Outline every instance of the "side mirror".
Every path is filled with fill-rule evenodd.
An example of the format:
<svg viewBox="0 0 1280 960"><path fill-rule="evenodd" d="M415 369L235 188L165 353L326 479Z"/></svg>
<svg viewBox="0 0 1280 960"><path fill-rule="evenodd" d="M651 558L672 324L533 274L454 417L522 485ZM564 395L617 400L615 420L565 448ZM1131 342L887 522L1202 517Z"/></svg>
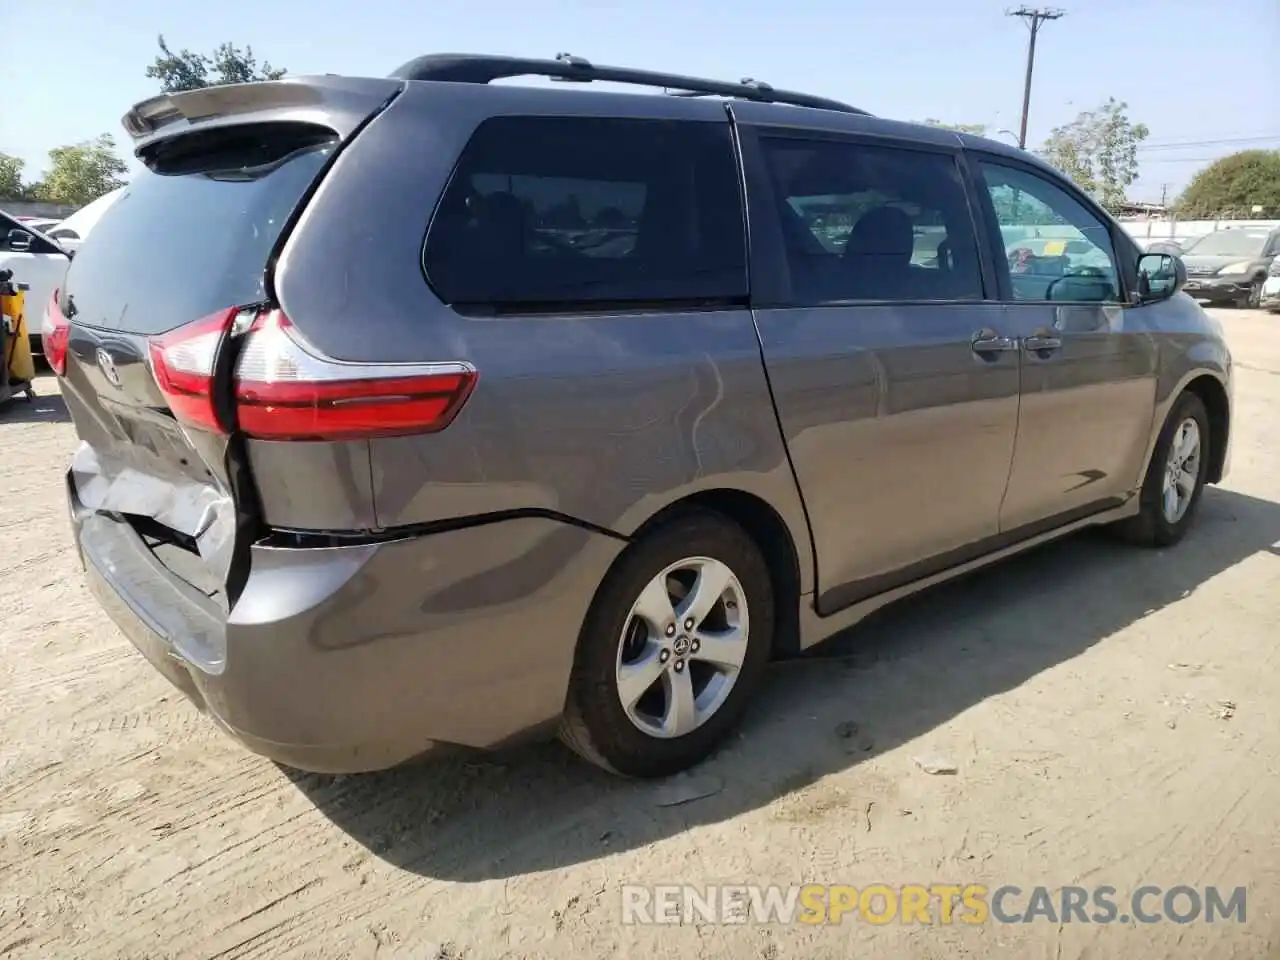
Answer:
<svg viewBox="0 0 1280 960"><path fill-rule="evenodd" d="M1182 289L1186 281L1186 267L1179 256L1165 253L1148 253L1139 257L1137 274L1138 280L1138 293L1140 302L1153 302L1168 299Z"/></svg>
<svg viewBox="0 0 1280 960"><path fill-rule="evenodd" d="M25 252L29 250L34 238L32 234L24 230L18 229L11 229L7 235L7 244L10 250L14 252Z"/></svg>

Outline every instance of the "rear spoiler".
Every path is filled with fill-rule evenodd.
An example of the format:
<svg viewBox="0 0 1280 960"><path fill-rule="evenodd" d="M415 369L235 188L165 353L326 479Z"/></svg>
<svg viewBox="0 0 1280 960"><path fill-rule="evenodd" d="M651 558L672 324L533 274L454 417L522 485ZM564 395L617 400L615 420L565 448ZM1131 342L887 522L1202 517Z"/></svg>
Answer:
<svg viewBox="0 0 1280 960"><path fill-rule="evenodd" d="M326 75L217 86L156 96L138 103L122 117L122 125L133 141L135 155L140 157L154 143L198 129L248 124L286 122L312 123L328 127L345 139L404 88L404 81L391 79L351 78Z"/></svg>

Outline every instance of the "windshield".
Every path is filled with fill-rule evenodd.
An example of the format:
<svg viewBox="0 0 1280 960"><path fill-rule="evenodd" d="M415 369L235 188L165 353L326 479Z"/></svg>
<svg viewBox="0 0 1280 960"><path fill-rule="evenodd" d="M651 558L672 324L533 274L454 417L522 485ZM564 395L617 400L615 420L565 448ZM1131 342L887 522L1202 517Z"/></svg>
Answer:
<svg viewBox="0 0 1280 960"><path fill-rule="evenodd" d="M1189 255L1228 256L1253 258L1261 255L1269 235L1265 232L1226 229L1213 232L1190 244L1184 250L1184 254Z"/></svg>

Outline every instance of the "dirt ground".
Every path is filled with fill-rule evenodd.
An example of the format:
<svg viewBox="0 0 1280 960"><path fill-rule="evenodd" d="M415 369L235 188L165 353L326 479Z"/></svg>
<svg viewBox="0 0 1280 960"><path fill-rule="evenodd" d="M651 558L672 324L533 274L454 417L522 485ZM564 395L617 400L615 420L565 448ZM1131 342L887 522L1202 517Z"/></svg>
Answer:
<svg viewBox="0 0 1280 960"><path fill-rule="evenodd" d="M74 436L51 379L41 380L42 399L0 412L0 840L0 956L11 958L409 957L430 960L511 957L883 958L1280 957L1280 661L1280 557L1280 316L1221 310L1239 367L1232 476L1205 496L1197 528L1177 550L1147 553L1084 534L891 609L839 639L825 657L779 665L739 740L693 775L664 786L613 781L550 744L510 756L338 779L290 773L245 751L213 728L132 650L89 598L70 548L59 482ZM1142 884L1248 887L1245 923L878 925L848 919L841 927L767 924L639 926L621 924L622 884L846 883L1114 886L1123 899ZM928 776L912 759L930 753L956 763L955 776ZM672 790L711 795L675 806Z"/></svg>

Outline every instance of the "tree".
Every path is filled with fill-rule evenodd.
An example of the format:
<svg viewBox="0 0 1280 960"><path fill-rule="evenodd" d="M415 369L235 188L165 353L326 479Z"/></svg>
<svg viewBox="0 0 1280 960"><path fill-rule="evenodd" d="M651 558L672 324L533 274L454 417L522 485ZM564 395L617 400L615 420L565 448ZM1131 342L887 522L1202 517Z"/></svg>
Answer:
<svg viewBox="0 0 1280 960"><path fill-rule="evenodd" d="M259 66L250 46L246 46L243 50L230 43L224 43L215 48L211 56L192 52L184 48L176 53L169 48L162 34L158 39L160 53L146 70L146 77L159 80L163 91L169 93L195 89L216 85L280 79L287 71L273 67L265 61Z"/></svg>
<svg viewBox="0 0 1280 960"><path fill-rule="evenodd" d="M1111 98L1096 110L1082 112L1071 123L1054 128L1041 150L1041 155L1112 211L1125 202L1125 191L1138 177L1137 147L1150 134L1146 124L1130 122L1127 113L1127 103Z"/></svg>
<svg viewBox="0 0 1280 960"><path fill-rule="evenodd" d="M103 134L93 140L52 149L49 153L50 165L44 180L32 189L39 199L82 206L124 184L122 176L127 171L126 164L115 154L115 142L110 134Z"/></svg>
<svg viewBox="0 0 1280 960"><path fill-rule="evenodd" d="M988 128L987 124L949 124L933 118L927 118L923 122L928 125L961 133L985 136Z"/></svg>
<svg viewBox="0 0 1280 960"><path fill-rule="evenodd" d="M0 199L15 200L21 200L26 198L28 190L22 179L22 173L25 165L24 161L16 157L0 154Z"/></svg>
<svg viewBox="0 0 1280 960"><path fill-rule="evenodd" d="M1246 218L1254 215L1252 209L1256 205L1263 206L1263 215L1280 216L1280 150L1248 150L1219 159L1197 173L1178 199L1176 207L1179 216L1185 218L1231 216Z"/></svg>

